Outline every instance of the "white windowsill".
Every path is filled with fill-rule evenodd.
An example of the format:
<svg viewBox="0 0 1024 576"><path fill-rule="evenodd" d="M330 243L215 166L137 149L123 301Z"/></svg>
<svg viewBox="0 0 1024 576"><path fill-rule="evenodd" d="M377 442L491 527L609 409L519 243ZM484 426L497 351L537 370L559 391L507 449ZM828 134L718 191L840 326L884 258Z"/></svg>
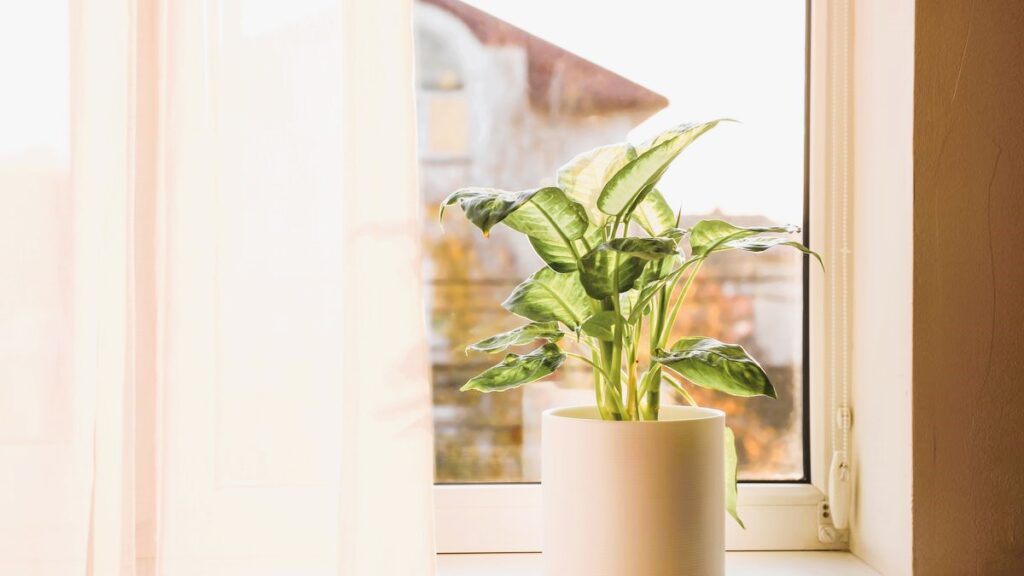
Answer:
<svg viewBox="0 0 1024 576"><path fill-rule="evenodd" d="M816 576L824 574L831 576L879 576L876 572L855 556L847 552L794 551L790 552L727 552L726 557L727 576ZM437 562L438 571L437 576L542 576L541 554L532 553L515 554L439 554Z"/></svg>

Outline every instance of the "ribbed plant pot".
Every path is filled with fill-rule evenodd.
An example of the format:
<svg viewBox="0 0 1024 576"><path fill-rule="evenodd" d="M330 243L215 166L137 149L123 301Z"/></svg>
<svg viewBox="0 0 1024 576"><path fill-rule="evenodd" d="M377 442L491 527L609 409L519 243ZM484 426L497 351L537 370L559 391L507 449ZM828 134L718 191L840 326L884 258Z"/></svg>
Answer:
<svg viewBox="0 0 1024 576"><path fill-rule="evenodd" d="M715 409L671 406L662 407L658 422L622 422L601 420L596 406L552 409L544 412L542 434L542 474L544 521L544 576L720 576L724 574L724 413Z"/></svg>

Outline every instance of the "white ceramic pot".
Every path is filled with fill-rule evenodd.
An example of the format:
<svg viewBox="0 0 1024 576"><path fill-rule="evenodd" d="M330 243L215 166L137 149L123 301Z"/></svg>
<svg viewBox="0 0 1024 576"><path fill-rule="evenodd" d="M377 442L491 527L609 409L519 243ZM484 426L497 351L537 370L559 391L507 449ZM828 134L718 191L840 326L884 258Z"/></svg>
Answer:
<svg viewBox="0 0 1024 576"><path fill-rule="evenodd" d="M555 408L544 413L542 436L542 473L544 520L544 576L722 576L724 572L724 413L715 409L671 406L663 406L657 422L621 422L601 420L596 407Z"/></svg>

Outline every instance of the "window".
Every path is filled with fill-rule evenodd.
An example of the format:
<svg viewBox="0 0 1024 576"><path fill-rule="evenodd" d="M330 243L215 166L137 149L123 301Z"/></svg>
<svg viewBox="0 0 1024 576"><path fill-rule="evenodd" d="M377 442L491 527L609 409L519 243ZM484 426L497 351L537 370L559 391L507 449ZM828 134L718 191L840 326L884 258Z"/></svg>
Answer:
<svg viewBox="0 0 1024 576"><path fill-rule="evenodd" d="M638 141L678 122L730 116L742 123L721 126L685 152L658 186L673 205L682 208L684 224L718 216L740 224L793 223L808 227L808 64L810 5L803 0L664 3L651 0L630 3L630 25L622 26L621 7L569 0L539 5L481 0L419 0L416 15L421 180L427 253L425 264L434 387L436 483L451 486L439 495L439 505L477 511L482 522L494 511L481 511L499 492L508 517L535 523L529 510L540 505L535 483L540 479L540 414L550 406L592 403L591 381L583 367L571 366L547 380L501 394L470 394L457 392L466 379L498 361L493 357L463 354L465 344L517 325L499 304L517 283L543 265L526 241L506 230L495 229L488 240L458 216L446 221L443 235L435 223L437 205L450 191L466 185L486 185L513 190L550 184L558 167L581 151L622 140ZM679 334L701 334L743 344L760 359L779 391L779 399L736 399L700 389L695 395L700 404L724 409L737 433L741 481L758 483L745 492L765 495L763 502L796 502L813 509L821 495L812 487L809 315L813 289L804 261L795 253L780 251L761 255L729 254L706 266L676 326ZM446 522L439 517L438 530L442 551L530 549L528 544L497 548L470 537L447 547ZM766 483L786 483L770 493L757 490ZM587 26L572 25L585 10Z"/></svg>

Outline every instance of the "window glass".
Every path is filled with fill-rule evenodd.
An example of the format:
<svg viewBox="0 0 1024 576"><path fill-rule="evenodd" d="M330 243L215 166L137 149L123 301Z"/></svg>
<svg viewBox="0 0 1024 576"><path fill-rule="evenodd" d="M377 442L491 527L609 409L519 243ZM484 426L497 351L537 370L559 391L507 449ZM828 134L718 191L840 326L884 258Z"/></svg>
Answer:
<svg viewBox="0 0 1024 576"><path fill-rule="evenodd" d="M804 223L804 181L806 6L803 0L768 2L732 0L718 2L635 0L627 5L570 0L540 3L493 0L421 0L416 7L417 70L421 187L424 204L425 267L434 397L436 476L438 482L534 482L540 479L540 414L555 405L594 403L591 377L580 365L568 365L549 379L496 395L457 391L468 378L501 360L496 356L463 354L464 345L523 323L499 306L516 284L543 265L523 236L498 226L487 240L454 210L441 231L436 220L438 204L453 189L478 184L514 190L553 184L557 168L581 151L627 139L636 142L683 121L732 118L741 122L721 125L684 152L658 185L671 204L681 210L684 225L706 218L722 218L741 225ZM728 254L705 264L674 329L677 335L704 335L743 345L760 360L778 390L780 399L738 399L697 388L693 396L703 405L724 409L737 435L741 480L799 480L804 478L803 260L792 250L758 254ZM671 403L675 395L666 387L664 394Z"/></svg>
<svg viewBox="0 0 1024 576"><path fill-rule="evenodd" d="M3 456L11 471L34 464L11 462L25 445L62 442L71 434L73 418L68 367L73 359L70 338L73 263L74 211L70 186L71 164L71 50L69 40L71 9L67 0L41 0L5 5L0 23L0 69L4 78L0 101L0 247L0 269L8 272L0 283L0 448L13 448ZM38 510L51 510L41 504ZM61 426L48 425L63 421Z"/></svg>

